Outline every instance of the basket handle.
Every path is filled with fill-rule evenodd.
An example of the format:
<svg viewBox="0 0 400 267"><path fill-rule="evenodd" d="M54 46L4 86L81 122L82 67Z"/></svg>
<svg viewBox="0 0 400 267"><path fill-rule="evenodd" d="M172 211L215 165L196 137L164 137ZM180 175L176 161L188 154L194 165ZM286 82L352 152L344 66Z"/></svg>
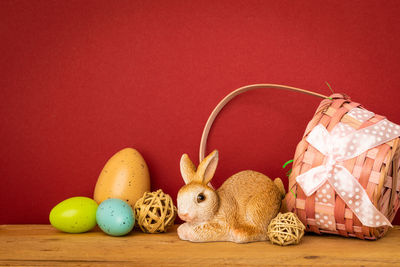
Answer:
<svg viewBox="0 0 400 267"><path fill-rule="evenodd" d="M241 87L235 90L222 99L214 109L210 115L203 130L200 144L199 155L199 163L204 159L206 149L207 141L208 136L213 123L215 119L224 106L231 100L238 95L251 90L264 88L265 89L277 89L293 91L299 92L310 95L326 99L330 98L327 96L310 91L293 87L283 85L271 84L256 84L252 85L249 85Z"/></svg>

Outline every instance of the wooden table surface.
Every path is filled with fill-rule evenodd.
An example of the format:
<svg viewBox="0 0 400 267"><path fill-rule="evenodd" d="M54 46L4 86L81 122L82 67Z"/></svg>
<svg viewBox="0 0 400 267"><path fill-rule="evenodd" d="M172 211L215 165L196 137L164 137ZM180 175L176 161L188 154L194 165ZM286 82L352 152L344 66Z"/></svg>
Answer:
<svg viewBox="0 0 400 267"><path fill-rule="evenodd" d="M213 266L225 265L229 266L282 265L364 265L385 265L400 266L400 226L395 226L384 238L377 241L369 241L325 235L326 236L306 235L299 245L284 247L273 245L268 242L261 242L245 244L237 244L226 242L202 243L193 243L179 240L176 233L176 226L167 233L161 234L146 234L136 231L124 237L109 237L97 229L91 232L80 234L69 234L60 232L48 225L0 225L0 265L37 266L101 266L105 265L132 266Z"/></svg>

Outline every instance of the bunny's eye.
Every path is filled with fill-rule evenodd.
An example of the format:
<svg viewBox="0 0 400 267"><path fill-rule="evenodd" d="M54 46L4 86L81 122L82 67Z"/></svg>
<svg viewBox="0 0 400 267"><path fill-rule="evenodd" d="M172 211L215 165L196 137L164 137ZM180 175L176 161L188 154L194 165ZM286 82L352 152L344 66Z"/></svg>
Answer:
<svg viewBox="0 0 400 267"><path fill-rule="evenodd" d="M205 197L203 193L199 193L201 194L198 194L197 198L197 202L199 203L204 201L205 199Z"/></svg>

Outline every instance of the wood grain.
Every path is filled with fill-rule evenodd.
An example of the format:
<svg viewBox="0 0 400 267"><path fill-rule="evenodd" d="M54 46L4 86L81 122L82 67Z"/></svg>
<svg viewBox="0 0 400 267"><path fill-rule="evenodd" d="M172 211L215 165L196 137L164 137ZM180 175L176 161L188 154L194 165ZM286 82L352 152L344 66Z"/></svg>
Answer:
<svg viewBox="0 0 400 267"><path fill-rule="evenodd" d="M223 265L234 266L285 265L400 265L400 226L396 226L388 232L385 237L377 241L369 241L326 235L322 236L312 235L306 235L298 246L281 247L264 242L245 244L237 244L225 242L207 243L193 243L179 240L176 233L176 226L166 234L146 234L136 231L125 237L109 237L97 229L91 232L80 234L69 234L60 232L48 225L0 225L0 265L37 266L100 266L104 265L135 266L215 266Z"/></svg>

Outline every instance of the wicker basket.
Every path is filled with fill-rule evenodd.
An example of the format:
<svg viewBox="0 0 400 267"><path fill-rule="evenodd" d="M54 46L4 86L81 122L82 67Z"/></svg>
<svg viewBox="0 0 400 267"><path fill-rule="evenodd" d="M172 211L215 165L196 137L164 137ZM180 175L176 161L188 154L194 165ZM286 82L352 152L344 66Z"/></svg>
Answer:
<svg viewBox="0 0 400 267"><path fill-rule="evenodd" d="M362 108L359 103L352 102L348 96L340 94L331 95L332 100L326 99L321 102L314 116L306 128L303 138L298 145L295 154L292 172L289 178L289 192L286 197L286 204L289 211L295 212L307 228L305 229L319 234L327 233L373 240L381 237L388 231L389 226L375 227L363 226L360 221L337 193L333 191L333 197L323 202L318 196L320 189L308 198L296 181L296 177L314 167L321 165L327 158L305 140L315 126L322 124L330 131L340 122L345 123L355 129L362 129L372 125L384 119L384 116L376 115L363 122L348 115L349 111L355 108ZM345 161L344 166L359 182L376 208L392 223L399 206L400 166L399 162L400 158L399 137L371 149L356 157ZM336 223L330 227L321 227L316 217L324 217ZM296 198L292 193L296 193Z"/></svg>
<svg viewBox="0 0 400 267"><path fill-rule="evenodd" d="M369 227L362 224L354 212L355 203L345 202L327 181L311 194L306 195L296 179L312 169L325 164L330 159L309 143L307 138L316 126L323 127L328 134L335 130L335 126L347 128L353 131L366 131L380 123L389 123L392 127L396 127L382 116L374 114L363 109L360 104L351 101L347 95L335 94L329 97L302 89L280 85L268 84L256 84L242 87L230 93L217 105L211 114L204 128L199 149L199 160L203 160L206 150L207 138L213 122L218 114L227 103L236 96L250 90L262 88L291 90L323 98L314 116L307 126L305 133L296 150L294 158L293 169L289 178L289 190L284 201L288 211L295 212L306 227L306 230L320 234L327 233L373 240L380 238L387 232L389 226ZM357 184L357 189L362 191L362 199L370 205L380 216L384 215L388 224L392 222L400 205L400 161L399 134L391 140L373 147L354 157L339 163ZM364 112L367 119L358 117L354 112ZM323 192L327 199L319 197ZM325 219L329 224L322 223ZM379 223L374 221L375 226Z"/></svg>

